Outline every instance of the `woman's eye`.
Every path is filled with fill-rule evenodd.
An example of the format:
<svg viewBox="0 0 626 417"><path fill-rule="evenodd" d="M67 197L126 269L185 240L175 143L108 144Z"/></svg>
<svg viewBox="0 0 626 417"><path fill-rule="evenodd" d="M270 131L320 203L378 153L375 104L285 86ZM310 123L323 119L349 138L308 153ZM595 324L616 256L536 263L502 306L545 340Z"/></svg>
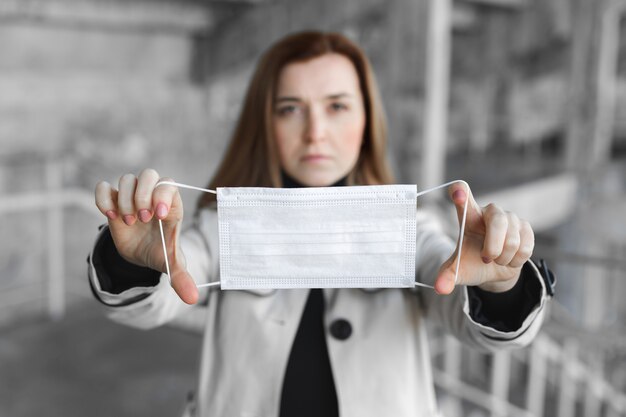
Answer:
<svg viewBox="0 0 626 417"><path fill-rule="evenodd" d="M338 112L343 111L348 109L347 105L344 104L339 102L335 102L331 103L330 107L333 112Z"/></svg>
<svg viewBox="0 0 626 417"><path fill-rule="evenodd" d="M297 106L293 105L284 105L286 106L282 106L278 107L276 111L277 111L278 115L283 116L285 116L296 113L298 109Z"/></svg>

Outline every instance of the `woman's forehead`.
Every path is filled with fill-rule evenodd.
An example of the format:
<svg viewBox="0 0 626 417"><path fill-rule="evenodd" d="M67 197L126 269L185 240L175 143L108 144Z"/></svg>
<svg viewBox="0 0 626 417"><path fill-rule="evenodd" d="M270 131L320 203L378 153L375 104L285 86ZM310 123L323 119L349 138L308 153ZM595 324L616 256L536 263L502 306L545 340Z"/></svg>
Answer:
<svg viewBox="0 0 626 417"><path fill-rule="evenodd" d="M297 97L325 97L340 94L354 95L360 91L359 76L352 62L342 54L330 53L309 60L287 64L280 73L277 92L278 96L287 95Z"/></svg>

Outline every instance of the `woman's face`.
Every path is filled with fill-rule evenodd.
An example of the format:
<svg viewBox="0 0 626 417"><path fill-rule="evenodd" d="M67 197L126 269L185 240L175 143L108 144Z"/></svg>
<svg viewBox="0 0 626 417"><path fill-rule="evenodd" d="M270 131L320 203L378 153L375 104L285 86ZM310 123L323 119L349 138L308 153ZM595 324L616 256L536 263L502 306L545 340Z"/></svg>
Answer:
<svg viewBox="0 0 626 417"><path fill-rule="evenodd" d="M343 55L330 53L304 62L296 62L286 65L280 73L274 105L273 125L282 169L291 177L306 186L328 186L345 177L356 164L362 143L366 116L357 72L351 61Z"/></svg>

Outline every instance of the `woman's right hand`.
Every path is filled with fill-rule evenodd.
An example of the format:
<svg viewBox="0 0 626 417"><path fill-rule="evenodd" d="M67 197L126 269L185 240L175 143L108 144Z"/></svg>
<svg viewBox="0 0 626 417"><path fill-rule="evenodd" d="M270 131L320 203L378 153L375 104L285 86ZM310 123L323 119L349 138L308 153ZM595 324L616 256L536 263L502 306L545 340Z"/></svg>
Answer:
<svg viewBox="0 0 626 417"><path fill-rule="evenodd" d="M162 220L169 262L172 286L181 299L188 304L195 304L198 299L198 292L195 283L186 268L186 262L179 243L179 239L183 216L183 204L177 187L169 185L155 186L159 181L173 181L170 179L160 178L158 173L152 169L146 169L137 177L131 174L123 175L119 181L119 190L104 181L98 183L95 190L95 198L97 207L108 219L109 228L115 245L120 255L126 260L134 264L147 267L165 273L166 269L159 227L157 219Z"/></svg>

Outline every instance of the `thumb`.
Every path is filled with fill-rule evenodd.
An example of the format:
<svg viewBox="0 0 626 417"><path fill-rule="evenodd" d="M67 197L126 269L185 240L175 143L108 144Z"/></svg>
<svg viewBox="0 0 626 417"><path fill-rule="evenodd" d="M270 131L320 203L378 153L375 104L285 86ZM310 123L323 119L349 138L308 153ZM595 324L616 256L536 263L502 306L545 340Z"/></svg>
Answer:
<svg viewBox="0 0 626 417"><path fill-rule="evenodd" d="M456 257L456 251L441 267L435 281L434 288L437 293L442 295L446 295L451 294L455 287L455 281L456 275L453 267Z"/></svg>
<svg viewBox="0 0 626 417"><path fill-rule="evenodd" d="M449 186L448 191L449 196L455 206L459 223L460 225L462 221L466 203L467 201L466 227L470 227L477 225L483 225L482 216L482 211L477 203L474 199L468 184L465 182L458 182Z"/></svg>
<svg viewBox="0 0 626 417"><path fill-rule="evenodd" d="M188 304L194 304L198 302L198 290L194 281L188 272L183 269L177 269L171 272L171 284L174 290L183 301Z"/></svg>
<svg viewBox="0 0 626 417"><path fill-rule="evenodd" d="M170 271L171 286L180 298L187 304L193 304L197 303L199 296L197 287L193 279L186 269L186 263L181 252L178 252L174 258L175 260L174 264L171 266Z"/></svg>
<svg viewBox="0 0 626 417"><path fill-rule="evenodd" d="M181 300L188 304L193 304L197 303L199 297L197 287L194 280L188 272L186 266L186 260L183 251L178 242L180 230L179 228L182 218L178 218L173 225L169 225L163 221L159 219L160 235L161 239L165 241L163 243L167 248L165 251L161 248L158 249L163 257L163 271L167 272L167 266L169 266L170 284ZM165 242L171 242L168 246ZM157 216L159 216L158 209Z"/></svg>

